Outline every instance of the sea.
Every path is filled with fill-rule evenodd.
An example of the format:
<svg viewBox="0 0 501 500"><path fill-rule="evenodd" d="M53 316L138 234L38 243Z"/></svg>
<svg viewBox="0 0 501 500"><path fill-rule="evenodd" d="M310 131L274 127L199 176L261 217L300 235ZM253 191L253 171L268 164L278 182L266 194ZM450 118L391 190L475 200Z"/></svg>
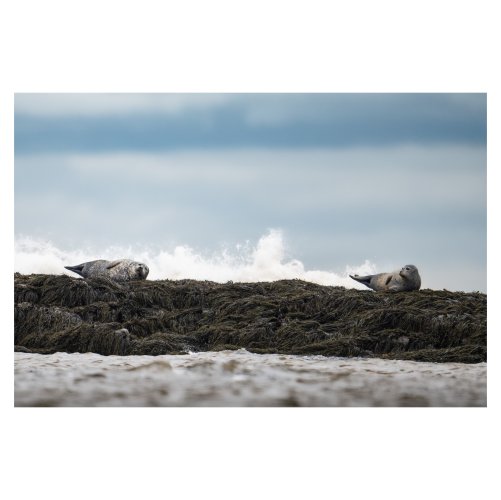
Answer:
<svg viewBox="0 0 501 500"><path fill-rule="evenodd" d="M57 353L48 355L16 352L14 365L15 375L15 406L22 407L275 407L285 406L306 407L483 407L487 405L487 364L435 363L369 358L349 358L271 354L257 354L241 349L236 351L196 352L180 355L140 356L104 356L93 353Z"/></svg>

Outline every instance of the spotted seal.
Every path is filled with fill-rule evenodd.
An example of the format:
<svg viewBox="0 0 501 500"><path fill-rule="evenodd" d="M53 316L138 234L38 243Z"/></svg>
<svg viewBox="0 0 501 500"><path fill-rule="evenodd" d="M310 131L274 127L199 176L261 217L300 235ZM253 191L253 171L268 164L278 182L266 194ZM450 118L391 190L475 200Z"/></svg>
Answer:
<svg viewBox="0 0 501 500"><path fill-rule="evenodd" d="M376 291L408 291L419 290L421 283L421 278L415 265L405 265L400 271L363 276L354 275L350 275L351 278Z"/></svg>
<svg viewBox="0 0 501 500"><path fill-rule="evenodd" d="M98 260L88 262L74 266L65 266L65 269L76 273L85 278L106 277L115 281L124 281L141 280L146 279L149 272L149 268L145 264L126 259L114 260L116 261Z"/></svg>

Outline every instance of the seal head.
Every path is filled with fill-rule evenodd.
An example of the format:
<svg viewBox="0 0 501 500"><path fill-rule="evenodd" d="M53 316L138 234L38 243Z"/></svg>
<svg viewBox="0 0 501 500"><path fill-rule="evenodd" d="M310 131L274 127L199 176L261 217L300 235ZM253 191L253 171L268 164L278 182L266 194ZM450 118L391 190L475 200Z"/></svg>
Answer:
<svg viewBox="0 0 501 500"><path fill-rule="evenodd" d="M400 270L399 275L404 279L416 286L418 287L414 289L419 289L421 285L421 279L416 266L410 264L405 266Z"/></svg>

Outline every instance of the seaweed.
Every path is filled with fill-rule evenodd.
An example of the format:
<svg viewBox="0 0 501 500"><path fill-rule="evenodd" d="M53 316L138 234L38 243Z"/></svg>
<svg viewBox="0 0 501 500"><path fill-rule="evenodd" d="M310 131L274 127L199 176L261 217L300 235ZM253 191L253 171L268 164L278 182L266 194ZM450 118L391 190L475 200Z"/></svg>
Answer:
<svg viewBox="0 0 501 500"><path fill-rule="evenodd" d="M15 273L14 278L15 316L15 350L41 353L68 352L93 352L105 355L146 355L172 354L200 351L244 348L252 352L336 356L357 356L439 362L481 362L487 359L487 298L485 294L431 290L408 292L375 292L324 286L298 280L286 280L262 283L232 283L220 284L207 281L183 280L177 281L165 280L118 283L105 279L83 279L60 275L22 275Z"/></svg>

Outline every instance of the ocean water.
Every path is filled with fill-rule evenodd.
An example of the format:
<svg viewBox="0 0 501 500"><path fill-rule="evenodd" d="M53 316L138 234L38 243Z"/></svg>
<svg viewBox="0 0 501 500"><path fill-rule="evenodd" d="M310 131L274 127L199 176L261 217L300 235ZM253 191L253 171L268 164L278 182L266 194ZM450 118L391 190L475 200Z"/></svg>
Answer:
<svg viewBox="0 0 501 500"><path fill-rule="evenodd" d="M92 353L58 353L50 355L15 353L15 406L243 406L348 406L366 407L381 406L486 406L486 388L487 364L433 363L367 358L336 358L320 356L299 356L274 354L258 355L242 349L237 351L205 352L182 355L144 356L104 356Z"/></svg>

